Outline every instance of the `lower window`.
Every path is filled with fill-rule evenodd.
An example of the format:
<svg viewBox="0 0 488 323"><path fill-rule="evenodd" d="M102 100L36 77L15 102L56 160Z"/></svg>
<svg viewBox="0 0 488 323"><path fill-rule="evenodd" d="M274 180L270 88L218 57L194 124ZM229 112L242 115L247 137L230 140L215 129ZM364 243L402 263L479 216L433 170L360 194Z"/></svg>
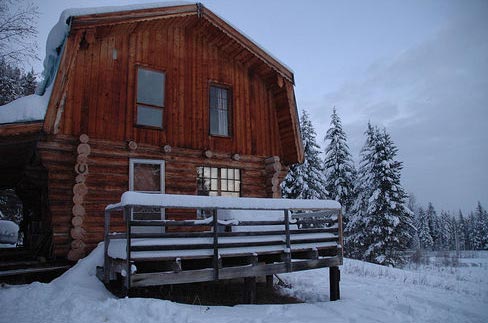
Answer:
<svg viewBox="0 0 488 323"><path fill-rule="evenodd" d="M129 190L147 193L164 193L164 160L158 160L136 159L130 159L129 176ZM132 214L132 220L159 220L164 219L164 209L158 208L150 208L134 207Z"/></svg>
<svg viewBox="0 0 488 323"><path fill-rule="evenodd" d="M238 197L240 196L241 178L239 169L229 168L220 168L203 166L197 168L197 183L198 195L215 196L221 196Z"/></svg>

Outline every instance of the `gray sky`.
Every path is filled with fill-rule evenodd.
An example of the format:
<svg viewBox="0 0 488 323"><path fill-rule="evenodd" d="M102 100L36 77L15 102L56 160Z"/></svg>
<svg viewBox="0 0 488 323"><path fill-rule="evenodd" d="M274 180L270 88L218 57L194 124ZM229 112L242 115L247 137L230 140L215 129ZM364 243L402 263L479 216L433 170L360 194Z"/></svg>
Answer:
<svg viewBox="0 0 488 323"><path fill-rule="evenodd" d="M234 25L295 71L296 95L299 108L309 110L321 143L329 124L332 107L336 107L342 119L352 153L356 159L364 141L363 132L368 121L387 128L399 149L399 160L404 162L402 181L406 190L413 193L422 205L431 200L437 209L458 210L473 210L478 200L488 208L488 136L486 124L488 120L488 0L431 1L312 1L260 0L233 1L201 0L204 5ZM40 7L39 57L44 58L46 37L50 29L57 21L62 10L66 8L133 4L150 1L34 0ZM40 63L33 66L38 73L42 68Z"/></svg>

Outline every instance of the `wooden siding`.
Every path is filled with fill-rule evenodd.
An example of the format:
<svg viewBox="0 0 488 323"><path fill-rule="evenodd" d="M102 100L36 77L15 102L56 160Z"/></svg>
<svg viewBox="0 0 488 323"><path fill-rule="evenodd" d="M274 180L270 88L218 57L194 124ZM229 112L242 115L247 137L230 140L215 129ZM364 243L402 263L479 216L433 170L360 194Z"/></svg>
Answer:
<svg viewBox="0 0 488 323"><path fill-rule="evenodd" d="M104 30L103 37L95 30L78 30L72 37L86 41L77 52L71 67L59 134L77 136L83 132L94 138L121 141L128 140L155 145L170 145L176 147L238 153L243 155L280 156L282 152L274 96L264 80L259 75L236 60L229 60L225 53L216 46L208 44L193 24L185 28L185 24L173 19L160 22L148 22L136 25L128 24ZM163 119L164 129L160 130L135 126L135 106L136 70L139 64L166 72L165 106ZM209 86L211 82L232 86L233 95L232 114L232 135L228 138L209 136ZM117 50L117 60L112 57Z"/></svg>
<svg viewBox="0 0 488 323"><path fill-rule="evenodd" d="M89 170L85 180L88 191L82 204L85 210L81 227L83 232L83 241L86 246L86 251L93 249L97 243L103 240L104 216L104 209L106 205L118 202L122 193L129 189L129 158L139 158L165 161L165 178L166 194L184 194L195 195L197 190L196 179L197 175L196 170L197 166L229 167L241 169L241 197L265 197L273 194L269 187L272 183L267 183L268 174L265 168L266 161L262 158L249 155L242 155L239 161L231 160L231 153L217 153L211 158L204 158L201 151L183 148L174 148L168 153L162 152L160 147L155 145L139 144L136 150L129 149L125 141L113 141L90 139L91 151L87 159ZM59 135L54 138L45 136L39 143L38 148L44 165L47 169L49 178L48 185L49 204L53 226L53 235L55 247L55 255L60 256L66 256L72 243L72 210L74 205L73 198L73 187L76 183L76 174L75 170L76 158L76 148L79 142L75 137ZM177 220L195 217L195 212L191 213L174 210L167 212L167 218ZM123 224L120 217L118 224L120 232L124 230Z"/></svg>

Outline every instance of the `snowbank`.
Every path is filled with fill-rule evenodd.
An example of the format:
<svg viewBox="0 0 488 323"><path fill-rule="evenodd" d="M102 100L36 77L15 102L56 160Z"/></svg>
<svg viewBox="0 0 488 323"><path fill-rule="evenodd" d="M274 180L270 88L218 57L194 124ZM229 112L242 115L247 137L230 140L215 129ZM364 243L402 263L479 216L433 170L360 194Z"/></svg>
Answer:
<svg viewBox="0 0 488 323"><path fill-rule="evenodd" d="M296 295L307 303L301 304L273 305L241 305L232 307L216 306L195 306L174 303L162 300L133 298L118 299L108 292L95 276L95 266L103 263L103 245L99 245L91 254L62 276L49 284L34 283L29 285L0 287L0 322L47 323L84 322L88 323L101 322L127 323L142 322L146 323L159 322L245 323L256 322L276 323L289 322L386 322L390 323L403 322L486 322L488 317L488 253L478 253L479 257L469 262L477 266L454 268L445 268L443 279L450 282L452 287L435 283L439 272L422 267L425 272L414 272L384 267L353 260L346 259L341 273L341 301L328 302L328 269L320 269L281 275L283 279L293 286L289 289L282 289L283 293ZM411 281L416 276L425 278L416 284Z"/></svg>

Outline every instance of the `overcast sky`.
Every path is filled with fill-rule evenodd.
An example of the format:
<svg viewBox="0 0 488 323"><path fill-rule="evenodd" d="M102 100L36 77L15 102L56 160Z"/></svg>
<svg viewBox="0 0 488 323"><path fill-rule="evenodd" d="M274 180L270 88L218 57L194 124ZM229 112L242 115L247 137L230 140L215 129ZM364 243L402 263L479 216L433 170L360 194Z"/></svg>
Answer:
<svg viewBox="0 0 488 323"><path fill-rule="evenodd" d="M260 0L233 1L201 0L204 5L231 23L295 71L297 101L300 108L310 111L321 144L330 120L331 109L335 105L342 119L352 153L357 161L364 139L363 134L368 121L387 129L399 149L399 160L404 162L402 181L406 190L413 193L422 205L431 200L437 209L456 210L460 208L465 211L474 209L478 200L488 208L488 76L488 0L430 1L312 1ZM57 21L62 10L66 8L132 4L151 1L34 0L40 6L39 37L40 57L44 59L46 38L50 29ZM33 65L36 71L41 72L41 63Z"/></svg>

